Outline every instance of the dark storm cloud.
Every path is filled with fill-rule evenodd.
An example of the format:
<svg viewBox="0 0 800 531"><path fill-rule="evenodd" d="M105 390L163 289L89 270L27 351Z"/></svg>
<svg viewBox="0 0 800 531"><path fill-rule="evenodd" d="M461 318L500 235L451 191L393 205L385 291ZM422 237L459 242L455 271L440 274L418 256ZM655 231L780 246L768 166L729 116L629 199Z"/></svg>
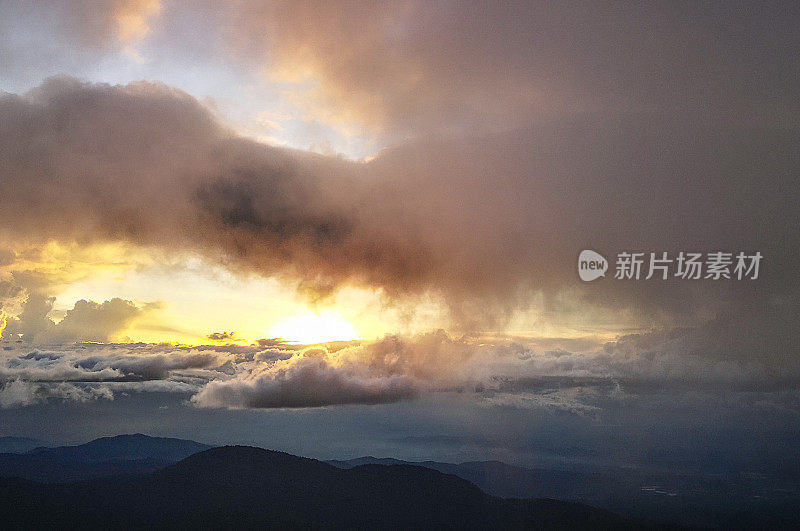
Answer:
<svg viewBox="0 0 800 531"><path fill-rule="evenodd" d="M261 69L289 86L298 83L297 103L323 119L355 121L401 137L428 132L498 131L528 126L540 120L580 113L682 111L745 118L753 124L788 123L798 110L793 84L800 73L795 58L800 51L796 35L800 13L796 2L675 3L671 2L504 2L335 1L238 0L229 3L170 1L159 8L159 1L55 1L44 4L0 3L0 70L13 80L42 72L91 72L107 55L143 38L161 55L192 61L218 64L219 59L250 72Z"/></svg>
<svg viewBox="0 0 800 531"><path fill-rule="evenodd" d="M265 63L283 79L311 78L321 85L306 97L315 97L316 110L343 119L352 119L397 133L516 129L542 119L579 113L691 111L707 115L745 115L750 123L781 122L798 111L793 86L800 72L795 58L800 51L796 36L800 12L795 2L744 3L602 2L420 2L410 1L376 2L348 1L325 3L281 0L272 2L238 2L229 39L242 58Z"/></svg>
<svg viewBox="0 0 800 531"><path fill-rule="evenodd" d="M791 288L800 237L792 214L798 206L795 151L797 130L699 118L693 115L632 114L553 121L528 130L481 137L412 143L385 151L370 163L356 163L270 147L240 138L222 128L194 98L161 84L141 83L126 86L88 85L69 79L53 79L25 97L10 95L0 98L0 177L9 193L0 198L5 234L19 241L121 241L173 250L195 250L232 268L267 274L286 274L323 293L349 282L384 289L391 298L430 293L443 295L460 325L501 321L517 308L526 306L534 289L549 294L571 288L578 303L548 297L543 319L562 320L566 314L614 309L631 315L636 324L692 324L698 315L713 315L737 305L757 313L795 310L797 295ZM765 255L762 277L755 282L602 281L580 286L574 270L577 253L588 246L612 256L621 250L664 251L758 250Z"/></svg>

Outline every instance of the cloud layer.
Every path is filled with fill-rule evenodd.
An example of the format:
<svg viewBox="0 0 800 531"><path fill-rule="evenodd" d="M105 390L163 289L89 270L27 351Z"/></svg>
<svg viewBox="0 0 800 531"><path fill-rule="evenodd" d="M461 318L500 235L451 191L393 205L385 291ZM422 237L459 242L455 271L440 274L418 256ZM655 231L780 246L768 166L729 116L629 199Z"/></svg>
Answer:
<svg viewBox="0 0 800 531"><path fill-rule="evenodd" d="M340 367L332 364L322 356L305 353L286 360L280 360L271 365L250 371L239 377L229 380L217 380L210 382L190 400L200 407L254 408L291 408L314 407L345 404L368 404L389 403L414 398L419 393L414 381L402 375L375 375L365 374L356 367Z"/></svg>
<svg viewBox="0 0 800 531"><path fill-rule="evenodd" d="M14 342L2 371L9 405L47 394L45 382L171 382L185 372L195 379L194 404L213 407L299 407L406 400L428 392L476 390L494 394L495 403L531 404L537 401L498 396L600 381L622 385L779 386L796 381L800 300L796 279L800 240L795 213L800 207L796 149L798 142L796 5L776 3L750 14L708 5L688 6L677 15L665 5L497 5L409 2L312 6L303 2L241 2L230 9L207 5L194 8L214 30L202 54L222 50L237 66L258 67L287 87L309 113L331 123L356 123L396 142L365 163L276 147L243 137L221 122L210 104L163 83L101 84L64 76L48 79L27 94L0 94L0 244L0 268L24 259L22 251L53 241L65 244L117 243L161 254L191 252L234 271L282 277L316 301L345 285L365 286L381 293L389 304L411 303L429 296L448 306L452 331L500 330L522 312L540 329L569 328L591 336L585 349L549 337L550 348L538 349L528 341L486 343L436 334L385 340L318 352L276 344L218 354L96 352L90 355L39 352L39 344L112 340L147 309L122 299L78 302L57 324L48 317L53 302L46 281L0 273L3 338L21 338L36 345L21 353ZM765 257L759 281L579 281L574 266L579 252L588 247L610 257L621 251L666 252L759 251ZM187 6L177 2L160 10L157 2L55 3L52 11L82 36L60 34L79 52L102 57L106 49L146 42L180 56L190 47L164 35ZM18 71L36 52L8 23L0 20L3 60L0 67ZM603 346L595 343L604 333L650 329ZM2 8L31 21L35 7L9 5ZM581 394L562 393L542 403L554 407ZM232 337L221 331L208 339L222 342ZM207 39L188 30L189 43Z"/></svg>
<svg viewBox="0 0 800 531"><path fill-rule="evenodd" d="M4 407L19 407L52 398L81 401L98 398L113 398L115 393L129 391L181 393L191 395L190 404L203 408L308 408L350 404L385 404L445 393L469 395L486 407L536 408L592 416L606 399L622 400L637 396L667 391L773 393L795 388L800 380L800 366L796 355L780 360L753 355L745 344L732 352L722 340L738 324L713 323L701 328L672 329L623 336L612 342L588 341L583 349L574 351L575 340L548 339L521 341L453 338L442 331L410 337L388 336L380 340L309 347L272 341L264 345L185 347L139 344L74 344L34 350L22 343L5 341L0 374ZM738 345L749 332L743 331L732 339Z"/></svg>
<svg viewBox="0 0 800 531"><path fill-rule="evenodd" d="M236 34L230 38L242 56L269 65L270 71L281 79L313 78L321 85L303 96L315 102L317 111L405 134L519 128L544 119L583 112L691 110L702 113L748 112L755 119L781 119L786 111L798 113L788 79L798 70L791 57L800 51L789 36L797 29L798 6L781 2L759 7L757 14L709 5L683 5L678 14L668 3L601 3L590 6L568 2L555 4L507 3L503 4L400 1L390 2L339 1L323 8L313 1L240 2L235 11Z"/></svg>
<svg viewBox="0 0 800 531"><path fill-rule="evenodd" d="M433 293L447 301L455 321L463 325L501 320L530 302L533 293L574 292L583 308L599 307L639 315L641 322L669 325L737 307L796 306L797 292L788 291L800 245L790 218L799 197L791 148L798 142L796 130L709 121L688 115L636 114L561 120L514 133L410 144L387 150L370 163L355 163L262 145L239 137L220 125L200 103L180 91L151 82L121 86L93 85L63 78L51 80L26 96L7 95L0 98L0 180L13 192L0 198L5 237L14 241L118 241L164 249L196 251L230 268L299 279L309 292L323 294L346 283L382 289L393 299ZM572 268L579 250L588 246L611 254L624 250L661 251L731 249L763 252L766 266L759 282L600 282L582 286ZM550 296L552 320L569 309Z"/></svg>
<svg viewBox="0 0 800 531"><path fill-rule="evenodd" d="M113 339L133 320L143 314L145 310L128 301L117 298L100 303L84 300L77 301L72 309L67 311L58 323L53 322L48 316L53 306L54 298L45 296L38 291L29 292L18 317L7 317L2 334L4 338L22 338L25 342L51 343L62 343L72 341L87 341L106 342Z"/></svg>

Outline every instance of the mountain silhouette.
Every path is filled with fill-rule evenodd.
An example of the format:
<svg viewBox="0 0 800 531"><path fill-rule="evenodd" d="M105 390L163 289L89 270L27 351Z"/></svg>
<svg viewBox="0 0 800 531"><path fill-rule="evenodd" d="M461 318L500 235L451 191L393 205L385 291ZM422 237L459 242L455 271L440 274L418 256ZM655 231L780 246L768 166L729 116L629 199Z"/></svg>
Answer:
<svg viewBox="0 0 800 531"><path fill-rule="evenodd" d="M367 456L349 460L332 460L327 462L340 468L351 468L368 464L421 466L460 477L474 484L490 495L502 498L547 498L572 501L602 508L638 521L707 528L742 529L760 528L800 530L800 485L751 475L738 475L710 477L682 472L611 467L584 467L581 471L532 468L511 465L498 461L475 461L456 464L435 461L409 462L396 459Z"/></svg>
<svg viewBox="0 0 800 531"><path fill-rule="evenodd" d="M195 453L210 448L210 446L188 440L154 437L138 434L99 438L83 445L55 447L39 447L23 453L8 453L0 454L0 477L14 477L43 482L70 482L120 474L141 473L155 471Z"/></svg>
<svg viewBox="0 0 800 531"><path fill-rule="evenodd" d="M35 483L19 479L0 479L0 505L5 523L11 527L28 527L77 525L96 528L112 526L131 527L155 526L177 528L260 528L267 526L286 528L318 528L511 529L534 528L561 529L639 529L643 526L606 511L580 504L552 500L502 499L488 495L466 480L427 468L407 465L365 465L341 469L320 461L252 447L232 446L205 450L156 472L144 475L99 479L65 485Z"/></svg>
<svg viewBox="0 0 800 531"><path fill-rule="evenodd" d="M24 452L46 445L45 441L37 439L25 437L3 436L5 437L0 437L0 453L17 453Z"/></svg>
<svg viewBox="0 0 800 531"><path fill-rule="evenodd" d="M99 438L87 443L75 446L43 447L31 450L28 454L54 456L85 461L105 461L115 459L138 459L151 458L177 461L200 451L210 448L211 446L189 440L148 436L141 434L126 434L110 437Z"/></svg>
<svg viewBox="0 0 800 531"><path fill-rule="evenodd" d="M498 461L474 461L457 464L433 461L412 462L389 458L377 458L369 456L347 460L330 460L325 462L341 468L350 468L364 464L407 465L420 466L460 477L473 483L489 494L499 497L542 497L569 498L586 491L589 485L599 483L600 475L547 469L535 469L511 465Z"/></svg>

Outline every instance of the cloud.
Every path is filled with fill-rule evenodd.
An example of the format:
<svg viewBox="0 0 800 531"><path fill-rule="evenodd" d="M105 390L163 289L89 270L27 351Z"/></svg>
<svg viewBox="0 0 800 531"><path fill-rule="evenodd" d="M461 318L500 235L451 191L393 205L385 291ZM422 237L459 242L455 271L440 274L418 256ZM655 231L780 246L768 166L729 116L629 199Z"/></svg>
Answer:
<svg viewBox="0 0 800 531"><path fill-rule="evenodd" d="M235 340L236 334L235 332L229 332L225 331L223 332L215 332L208 335L207 337L209 340L217 342L217 341L222 342L231 341Z"/></svg>
<svg viewBox="0 0 800 531"><path fill-rule="evenodd" d="M153 344L114 344L78 343L54 345L48 350L32 350L24 343L6 341L0 354L0 406L8 408L34 404L53 398L68 401L83 401L100 398L113 399L115 393L134 392L195 393L211 380L231 374L234 359L250 360L261 350L255 347L239 348L233 347L234 352L213 350L216 347L193 348Z"/></svg>
<svg viewBox="0 0 800 531"><path fill-rule="evenodd" d="M20 380L13 380L4 384L0 390L0 408L4 409L28 406L50 399L57 399L74 402L85 402L98 399L113 400L113 394L110 390L100 387L80 387L76 385L64 382L58 383L39 383Z"/></svg>
<svg viewBox="0 0 800 531"><path fill-rule="evenodd" d="M9 249L0 249L0 267L6 266L13 263L16 259L16 255L14 251ZM3 291L0 291L0 297L6 296L4 288Z"/></svg>
<svg viewBox="0 0 800 531"><path fill-rule="evenodd" d="M57 32L56 38L65 39L65 43L73 48L76 46L100 51L106 48L112 48L142 40L150 31L149 25L159 14L161 7L159 0L81 0L73 1L55 0L43 9L39 6L14 5L10 3L2 6L4 16L10 20L19 19L36 21L41 25L51 24L53 29Z"/></svg>
<svg viewBox="0 0 800 531"><path fill-rule="evenodd" d="M228 42L241 59L268 66L268 71L281 82L298 82L297 105L305 105L314 116L359 123L397 135L514 129L555 117L587 112L677 110L711 113L745 110L756 120L780 119L783 111L797 112L787 74L797 70L791 58L800 50L795 43L786 48L796 28L798 10L779 3L760 9L757 15L745 18L735 10L696 4L685 8L678 17L659 3L597 4L590 6L571 3L484 3L394 1L390 2L340 1L321 6L315 1L280 1L272 2L239 2L232 11ZM299 82L310 80L317 82L311 90Z"/></svg>
<svg viewBox="0 0 800 531"><path fill-rule="evenodd" d="M15 407L29 405L36 401L36 396L33 391L33 387L30 383L19 380L15 380L5 384L0 391L0 407L5 408Z"/></svg>
<svg viewBox="0 0 800 531"><path fill-rule="evenodd" d="M56 382L60 381L89 382L126 381L130 382L164 380L171 378L178 372L199 378L210 378L204 371L208 370L213 374L224 374L227 363L234 359L233 354L205 349L192 349L161 345L125 344L119 346L96 344L75 344L58 346L51 350L23 350L24 354L19 352L19 345L5 349L0 366L0 380L21 380L43 382Z"/></svg>
<svg viewBox="0 0 800 531"><path fill-rule="evenodd" d="M210 381L190 400L199 407L248 408L299 408L346 404L367 404L390 403L413 399L423 393L454 390L459 391L475 386L492 372L492 365L498 357L511 356L524 348L518 345L488 345L452 339L443 331L411 337L389 336L381 340L299 348L293 350L269 348L237 362L231 375L218 377Z"/></svg>
<svg viewBox="0 0 800 531"><path fill-rule="evenodd" d="M500 325L542 293L539 320L545 324L572 322L585 328L607 322L611 310L629 326L692 324L699 318L737 307L782 306L791 312L796 307L797 291L784 289L793 277L800 241L786 220L800 196L796 184L786 178L793 170L792 148L797 142L796 131L767 126L755 128L728 121L709 123L690 114L622 113L553 121L513 133L413 143L390 149L366 164L267 146L243 139L221 126L203 106L185 93L153 82L123 86L93 85L62 77L48 81L28 95L0 97L2 183L16 191L0 199L8 237L31 244L44 239L123 242L175 252L195 251L232 269L286 277L320 297L345 284L368 286L397 301L430 294L446 300L455 324L464 328ZM573 268L578 252L588 246L610 254L624 250L760 250L766 258L763 276L756 282L668 281L579 283ZM68 212L71 224L58 222Z"/></svg>
<svg viewBox="0 0 800 531"><path fill-rule="evenodd" d="M584 388L569 388L562 390L555 390L539 393L502 393L492 394L483 398L479 403L485 407L494 407L528 409L541 409L558 413L564 413L581 416L592 416L600 413L602 408L584 403L582 394L586 394Z"/></svg>
<svg viewBox="0 0 800 531"><path fill-rule="evenodd" d="M368 376L344 367L333 366L324 358L305 354L285 360L281 360L266 368L255 370L244 377L227 380L217 380L210 382L190 400L199 407L255 408L292 408L315 407L345 404L367 404L390 403L413 398L419 393L411 380L401 376Z"/></svg>
<svg viewBox="0 0 800 531"><path fill-rule="evenodd" d="M800 364L796 356L783 359L749 356L748 345L736 338L750 336L752 331L736 323L714 321L698 327L655 330L651 332L625 335L595 348L573 351L568 348L599 343L598 338L509 340L474 337L454 338L442 331L414 336L388 336L380 340L346 342L312 347L268 341L262 344L190 347L150 344L115 344L79 343L32 350L23 343L4 341L0 377L9 388L6 400L10 407L35 391L36 401L45 400L58 384L70 384L89 393L114 393L127 391L189 393L193 405L204 408L308 408L347 404L393 403L441 393L455 393L474 397L480 406L531 409L588 416L631 397L686 390L697 392L773 392L795 388L800 380ZM732 343L740 344L741 350L729 350L724 341L738 327ZM68 392L51 395L69 399Z"/></svg>
<svg viewBox="0 0 800 531"><path fill-rule="evenodd" d="M7 319L5 329L1 330L3 337L8 338L22 337L26 342L51 343L59 343L73 341L90 341L105 342L114 338L134 320L146 311L129 301L116 298L101 303L83 300L77 301L72 309L67 310L61 322L54 323L48 316L52 309L55 298L46 296L34 291L28 294L21 313L16 317Z"/></svg>
<svg viewBox="0 0 800 531"><path fill-rule="evenodd" d="M142 310L130 301L115 298L110 300L99 303L83 300L77 301L72 309L67 311L64 317L55 327L57 340L63 341L69 339L80 341L106 341L116 333L125 329L130 322L141 314Z"/></svg>
<svg viewBox="0 0 800 531"><path fill-rule="evenodd" d="M113 19L117 26L117 32L118 38L124 42L134 42L142 40L150 31L148 24L150 18L157 16L161 10L161 4L160 0L128 0L126 1L117 1L114 6Z"/></svg>
<svg viewBox="0 0 800 531"><path fill-rule="evenodd" d="M222 61L228 68L266 72L312 118L330 122L343 121L397 138L442 133L493 132L530 126L548 119L585 113L621 112L688 111L706 116L738 114L759 123L783 119L799 110L793 96L794 58L800 51L792 39L799 14L796 6L776 2L744 17L738 9L700 4L688 6L677 15L660 3L618 3L596 5L511 3L479 4L401 0L389 2L338 1L321 4L311 1L168 2L162 7L157 0L53 1L44 6L4 2L1 20L9 20L8 67L19 76L26 76L25 66L40 65L36 72L87 71L87 65L102 64L108 52L149 37L148 43L166 57L216 64ZM26 40L46 27L54 45L41 51ZM50 63L63 54L57 69Z"/></svg>
<svg viewBox="0 0 800 531"><path fill-rule="evenodd" d="M100 354L90 357L76 359L72 361L75 366L90 372L101 372L107 369L118 371L124 376L120 379L137 380L159 380L166 379L172 371L193 369L220 368L232 358L222 353L192 350L187 352L171 352L162 354L138 355L116 355Z"/></svg>
<svg viewBox="0 0 800 531"><path fill-rule="evenodd" d="M684 114L618 114L553 121L510 133L410 143L386 150L367 164L256 144L224 128L194 97L155 82L114 86L51 78L31 94L0 96L0 181L15 193L0 196L5 238L32 245L45 241L120 242L172 252L194 251L235 271L284 276L320 296L345 284L369 286L396 302L434 294L448 303L455 330L499 326L537 300L537 322L545 327L568 324L573 330L647 328L691 330L678 338L623 339L591 355L553 344L540 354L522 345L478 343L434 335L413 339L396 337L330 352L318 359L266 340L260 351L216 374L195 401L203 405L286 407L356 402L391 402L432 390L499 386L525 377L610 378L640 382L748 382L795 374L798 346L793 339L800 299L794 285L800 237L788 221L800 194L791 179L796 129L737 127L735 122L710 123ZM623 250L759 250L766 258L762 277L753 282L659 281L580 283L574 268L579 250L590 246L606 253ZM80 302L57 326L46 317L53 300L31 288L18 320L7 319L6 331L44 338L107 340L138 312L128 301ZM64 374L96 372L92 379L159 378L176 369L164 359L138 369L121 361L59 367ZM324 391L315 402L310 396L313 386Z"/></svg>
<svg viewBox="0 0 800 531"><path fill-rule="evenodd" d="M0 325L32 341L0 340L0 406L9 408L55 400L91 400L138 392L167 392L182 426L190 425L175 405L191 396L195 406L230 408L323 407L341 403L416 403L324 413L320 426L336 417L360 436L369 421L388 431L459 435L526 452L691 469L692 460L723 465L777 456L781 448L796 447L800 358L797 341L800 182L797 178L798 112L798 4L776 3L747 10L715 4L695 4L676 10L662 3L567 4L428 2L180 2L89 2L0 3L0 78L5 92L0 99L0 249ZM74 340L115 341L138 313L125 302L81 304L60 324L51 299L66 282L63 270L28 271L24 265L43 244L90 249L113 245L169 260L190 254L238 273L279 277L316 303L346 284L366 287L396 309L430 301L449 310L448 333L399 336L314 350L269 339L252 346L215 344L195 350L163 345L68 344ZM761 251L762 277L753 282L579 280L574 267L579 252L589 247L612 259L619 251ZM328 152L362 142L387 148L361 163L263 145L241 137L246 132ZM23 93L58 71L105 80L159 77L198 95L220 96L217 109L171 86L147 82L113 86L57 77ZM249 120L237 135L214 117ZM137 413L131 402L118 408L125 424ZM145 400L147 425L152 425L152 400ZM272 123L251 121L265 109ZM461 439L450 446L463 455L465 439ZM136 64L137 49L151 61ZM754 439L781 443L753 446ZM401 413L387 424L385 412Z"/></svg>
<svg viewBox="0 0 800 531"><path fill-rule="evenodd" d="M723 350L706 353L706 344L722 344L718 324L697 328L672 329L625 335L594 350L573 353L563 348L553 349L554 339L547 340L548 349L542 349L535 340L526 343L475 338L453 339L442 331L412 337L390 336L377 341L361 342L330 349L320 346L269 358L257 354L238 361L230 374L211 379L191 400L199 407L261 408L315 407L346 403L388 403L433 393L473 393L482 405L538 409L593 416L609 400L620 400L627 396L687 389L703 392L732 391L771 391L794 388L800 380L800 364L795 356L777 368L774 360L750 358ZM565 347L575 340L562 340Z"/></svg>

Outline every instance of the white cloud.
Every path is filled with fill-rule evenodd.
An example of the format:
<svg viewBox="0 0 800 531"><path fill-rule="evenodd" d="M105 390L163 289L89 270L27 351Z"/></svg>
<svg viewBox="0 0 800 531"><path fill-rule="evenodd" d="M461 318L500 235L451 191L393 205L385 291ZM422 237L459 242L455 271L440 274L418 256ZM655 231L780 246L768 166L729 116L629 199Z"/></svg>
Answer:
<svg viewBox="0 0 800 531"><path fill-rule="evenodd" d="M113 400L113 391L104 387L79 386L68 382L48 383L33 382L21 380L13 380L4 384L0 391L0 408L10 408L28 406L50 399L59 399L64 401L83 402L100 399Z"/></svg>

